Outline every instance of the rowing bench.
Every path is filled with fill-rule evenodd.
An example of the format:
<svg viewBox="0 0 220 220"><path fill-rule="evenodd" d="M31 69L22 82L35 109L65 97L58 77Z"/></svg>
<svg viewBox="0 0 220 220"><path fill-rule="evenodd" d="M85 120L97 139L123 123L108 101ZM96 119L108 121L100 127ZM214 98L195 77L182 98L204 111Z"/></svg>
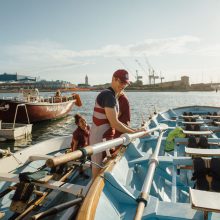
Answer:
<svg viewBox="0 0 220 220"><path fill-rule="evenodd" d="M213 132L209 130L205 131L193 131L183 130L183 133L187 135L197 135L195 136L201 135L205 135L203 136L208 135L206 136L213 134Z"/></svg>
<svg viewBox="0 0 220 220"><path fill-rule="evenodd" d="M46 183L44 183L34 182L35 185L38 186L55 190L59 190L60 191L69 193L75 195L79 195L82 191L82 195L84 196L86 192L86 186L77 185L69 183L67 183L59 181L50 180ZM9 182L20 183L19 178L17 174L4 173L0 173L0 181L4 181Z"/></svg>
<svg viewBox="0 0 220 220"><path fill-rule="evenodd" d="M218 125L219 126L220 126L220 122L218 121L214 121L214 124Z"/></svg>
<svg viewBox="0 0 220 220"><path fill-rule="evenodd" d="M209 117L211 119L220 119L220 115L205 115L201 117Z"/></svg>
<svg viewBox="0 0 220 220"><path fill-rule="evenodd" d="M204 124L204 121L188 122L183 121L182 124L187 125L187 124L194 125L200 125Z"/></svg>
<svg viewBox="0 0 220 220"><path fill-rule="evenodd" d="M179 117L183 118L187 118L190 119L195 118L199 118L199 115L190 115L192 116L186 115L182 115Z"/></svg>
<svg viewBox="0 0 220 220"><path fill-rule="evenodd" d="M220 213L220 204L219 200L220 196L220 193L205 191L193 189L190 188L189 192L190 196L190 200L192 208L193 209L200 210L204 212L204 220L207 220L208 218L208 212L215 212Z"/></svg>
<svg viewBox="0 0 220 220"><path fill-rule="evenodd" d="M213 156L220 156L220 149L209 149L193 148L185 147L185 152L187 155L196 156L208 157Z"/></svg>

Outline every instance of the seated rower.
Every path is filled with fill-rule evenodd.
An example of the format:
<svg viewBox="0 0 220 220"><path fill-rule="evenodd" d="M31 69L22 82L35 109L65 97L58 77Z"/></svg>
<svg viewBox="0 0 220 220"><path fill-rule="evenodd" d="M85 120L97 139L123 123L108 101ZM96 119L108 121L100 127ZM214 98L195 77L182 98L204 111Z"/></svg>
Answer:
<svg viewBox="0 0 220 220"><path fill-rule="evenodd" d="M61 97L61 91L59 90L57 90L55 94L55 97Z"/></svg>
<svg viewBox="0 0 220 220"><path fill-rule="evenodd" d="M79 114L77 114L73 117L75 117L75 124L77 125L77 129L73 132L73 135L71 145L71 150L74 151L78 149L89 145L89 136L90 128L86 121L84 117ZM88 175L84 173L83 168L80 169L80 174L86 178L90 177Z"/></svg>

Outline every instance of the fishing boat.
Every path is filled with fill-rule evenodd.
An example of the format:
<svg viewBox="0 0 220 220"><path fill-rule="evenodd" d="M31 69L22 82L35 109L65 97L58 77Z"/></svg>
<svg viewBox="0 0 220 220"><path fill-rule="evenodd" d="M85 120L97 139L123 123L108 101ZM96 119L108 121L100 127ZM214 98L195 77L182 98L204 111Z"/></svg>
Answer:
<svg viewBox="0 0 220 220"><path fill-rule="evenodd" d="M63 117L67 115L72 109L74 105L80 106L82 105L79 94L74 94L67 96L56 96L44 97L40 96L38 89L22 89L18 97L6 97L0 98L0 121L8 123L12 123L13 121L17 105L22 104L26 105L29 117L30 123L35 123L41 121L55 119ZM22 123L27 123L26 113L23 108L18 111L17 122Z"/></svg>

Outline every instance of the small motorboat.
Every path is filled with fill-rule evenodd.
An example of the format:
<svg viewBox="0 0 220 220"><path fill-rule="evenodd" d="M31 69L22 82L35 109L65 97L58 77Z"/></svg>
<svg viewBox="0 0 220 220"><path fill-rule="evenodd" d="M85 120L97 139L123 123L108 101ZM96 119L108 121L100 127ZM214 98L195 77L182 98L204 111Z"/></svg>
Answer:
<svg viewBox="0 0 220 220"><path fill-rule="evenodd" d="M74 105L80 106L82 105L79 94L75 94L65 96L61 95L57 96L58 95L48 97L44 97L40 96L38 89L22 89L20 94L22 95L14 98L10 97L6 97L0 98L0 121L7 123L12 123L13 121L17 105L20 104L25 104L28 112L30 123L33 123L41 121L55 119L63 117L67 115L72 109ZM17 122L22 123L27 123L26 113L24 109L20 109L17 118Z"/></svg>

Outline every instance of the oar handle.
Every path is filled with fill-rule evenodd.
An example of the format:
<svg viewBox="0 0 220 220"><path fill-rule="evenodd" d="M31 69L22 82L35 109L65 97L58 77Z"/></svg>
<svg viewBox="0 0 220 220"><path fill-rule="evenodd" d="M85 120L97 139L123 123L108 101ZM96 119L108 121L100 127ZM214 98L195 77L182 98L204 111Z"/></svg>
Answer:
<svg viewBox="0 0 220 220"><path fill-rule="evenodd" d="M61 164L67 163L67 162L81 158L83 155L82 151L78 150L77 149L76 151L66 154L56 157L48 159L46 162L46 165L51 168ZM84 150L87 154L88 155L92 155L93 153L93 148L90 146L86 147L85 146Z"/></svg>

